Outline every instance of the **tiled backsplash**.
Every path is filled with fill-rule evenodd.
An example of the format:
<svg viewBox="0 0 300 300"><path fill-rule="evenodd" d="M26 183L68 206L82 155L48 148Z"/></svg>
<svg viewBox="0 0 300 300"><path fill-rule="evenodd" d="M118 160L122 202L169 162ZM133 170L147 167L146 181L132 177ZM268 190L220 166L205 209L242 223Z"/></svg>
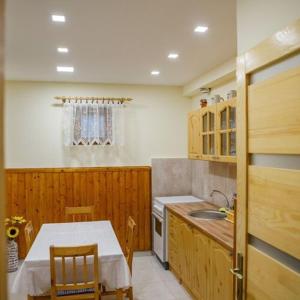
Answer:
<svg viewBox="0 0 300 300"><path fill-rule="evenodd" d="M192 182L191 161L187 159L179 158L158 158L156 159L152 159L152 196L164 196L187 195L191 195L192 191Z"/></svg>
<svg viewBox="0 0 300 300"><path fill-rule="evenodd" d="M205 161L199 160L192 160L192 195L202 198L201 197L214 203L219 206L225 206L224 197L218 194L214 194L212 199L210 199L210 194L213 189L219 190L227 196L230 201L234 192L236 194L236 164L225 163Z"/></svg>
<svg viewBox="0 0 300 300"><path fill-rule="evenodd" d="M152 196L192 195L210 201L220 206L224 206L225 204L223 197L218 194L214 194L212 199L210 199L210 193L213 189L217 189L226 194L230 201L232 196L236 191L236 164L213 162L198 160L191 160L180 158L169 159L159 158L157 159L152 159Z"/></svg>

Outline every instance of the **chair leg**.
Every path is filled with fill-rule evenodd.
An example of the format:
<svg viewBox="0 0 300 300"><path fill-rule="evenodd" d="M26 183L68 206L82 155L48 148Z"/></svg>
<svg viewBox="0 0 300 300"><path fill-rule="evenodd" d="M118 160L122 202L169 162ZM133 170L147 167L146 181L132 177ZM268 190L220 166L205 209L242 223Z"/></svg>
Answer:
<svg viewBox="0 0 300 300"><path fill-rule="evenodd" d="M130 287L127 292L127 297L130 299L128 300L133 300L133 289L134 288Z"/></svg>
<svg viewBox="0 0 300 300"><path fill-rule="evenodd" d="M117 289L116 292L116 299L119 300L123 300L123 289Z"/></svg>

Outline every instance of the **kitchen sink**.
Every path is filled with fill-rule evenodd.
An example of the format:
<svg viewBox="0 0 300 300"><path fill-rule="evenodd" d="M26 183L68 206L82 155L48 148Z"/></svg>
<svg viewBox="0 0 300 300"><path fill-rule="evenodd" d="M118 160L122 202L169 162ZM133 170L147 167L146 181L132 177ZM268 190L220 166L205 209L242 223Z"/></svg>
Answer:
<svg viewBox="0 0 300 300"><path fill-rule="evenodd" d="M225 219L226 217L226 213L218 211L219 210L208 209L204 209L202 210L198 210L190 212L189 215L192 217L202 219Z"/></svg>

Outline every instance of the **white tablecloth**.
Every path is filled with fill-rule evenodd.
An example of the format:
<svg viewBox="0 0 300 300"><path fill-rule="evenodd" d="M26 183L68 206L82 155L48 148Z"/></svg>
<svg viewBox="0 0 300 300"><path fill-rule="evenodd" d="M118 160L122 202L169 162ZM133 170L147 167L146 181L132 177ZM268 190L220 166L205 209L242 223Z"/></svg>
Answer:
<svg viewBox="0 0 300 300"><path fill-rule="evenodd" d="M34 296L41 295L50 291L50 259L49 248L51 245L58 246L73 246L97 243L99 252L101 281L106 287L112 289L129 287L131 284L131 278L130 271L116 236L112 227L110 221L99 221L95 222L56 223L50 224L44 224L41 228L13 284L12 293L22 293Z"/></svg>

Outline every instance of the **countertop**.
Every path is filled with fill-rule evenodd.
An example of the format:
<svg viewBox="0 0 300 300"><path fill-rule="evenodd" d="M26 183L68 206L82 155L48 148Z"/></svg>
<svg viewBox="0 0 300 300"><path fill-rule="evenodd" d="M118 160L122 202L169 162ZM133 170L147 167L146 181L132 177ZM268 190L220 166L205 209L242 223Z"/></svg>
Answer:
<svg viewBox="0 0 300 300"><path fill-rule="evenodd" d="M210 203L206 202L200 202L198 203L191 203L169 204L166 205L167 209L173 213L211 238L229 250L233 252L234 242L234 225L228 221L224 220L205 220L196 218L189 216L189 212L194 210L207 209L215 209L219 208Z"/></svg>

